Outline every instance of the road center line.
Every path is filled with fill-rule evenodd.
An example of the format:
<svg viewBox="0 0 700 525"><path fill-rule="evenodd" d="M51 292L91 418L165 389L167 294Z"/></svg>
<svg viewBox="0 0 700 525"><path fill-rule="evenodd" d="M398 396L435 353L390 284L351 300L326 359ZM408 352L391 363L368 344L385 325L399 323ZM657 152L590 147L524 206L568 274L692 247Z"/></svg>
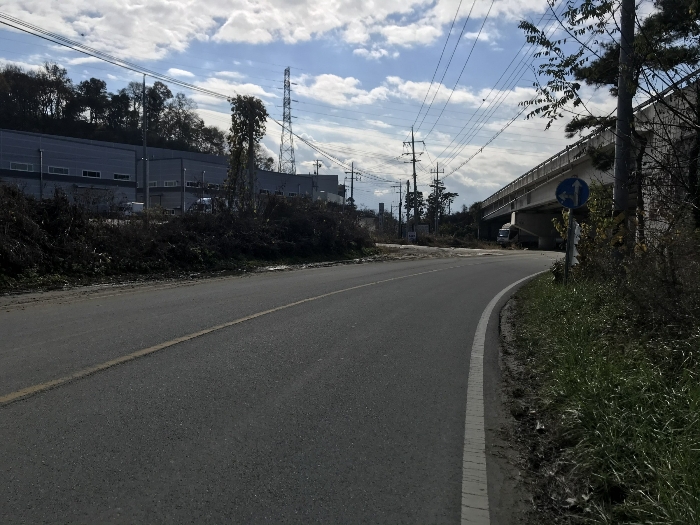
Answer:
<svg viewBox="0 0 700 525"><path fill-rule="evenodd" d="M407 275L375 281L327 293L297 301L281 306L259 312L228 322L214 326L155 345L102 363L79 370L69 375L42 383L34 385L0 396L0 408L15 402L60 386L79 380L121 364L143 357L184 342L239 324L273 313L289 308L335 295L375 285L422 275L468 266L472 266L475 264L462 264L437 269L424 271Z"/></svg>
<svg viewBox="0 0 700 525"><path fill-rule="evenodd" d="M476 329L472 347L468 380L462 472L461 525L490 525L485 447L484 402L484 382L483 365L485 338L489 320L496 305L503 296L514 287L543 272L538 272L515 282L500 291L489 303L483 312Z"/></svg>

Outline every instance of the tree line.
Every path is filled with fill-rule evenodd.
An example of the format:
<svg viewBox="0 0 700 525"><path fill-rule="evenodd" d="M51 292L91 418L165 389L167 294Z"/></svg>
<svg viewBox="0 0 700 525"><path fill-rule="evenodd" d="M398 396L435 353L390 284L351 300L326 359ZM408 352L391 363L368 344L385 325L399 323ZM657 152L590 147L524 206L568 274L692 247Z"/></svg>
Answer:
<svg viewBox="0 0 700 525"><path fill-rule="evenodd" d="M48 61L38 71L26 70L10 64L0 70L0 121L5 129L53 134L88 139L133 144L141 144L143 139L143 88L140 82L130 82L126 87L114 92L108 92L106 81L93 77L75 84L69 77L66 69ZM226 154L227 142L225 133L214 126L206 126L196 111L196 103L181 92L174 94L163 82L157 81L146 87L147 140L150 146L221 155Z"/></svg>
<svg viewBox="0 0 700 525"><path fill-rule="evenodd" d="M441 221L452 214L451 206L455 199L460 194L446 191L445 183L441 180L434 180L429 186L431 190L426 199L423 192L406 191L404 206L407 219L407 223L413 220L413 216L415 211L414 201L416 201L419 216L418 223L424 222L428 224L433 231L436 220L436 216Z"/></svg>

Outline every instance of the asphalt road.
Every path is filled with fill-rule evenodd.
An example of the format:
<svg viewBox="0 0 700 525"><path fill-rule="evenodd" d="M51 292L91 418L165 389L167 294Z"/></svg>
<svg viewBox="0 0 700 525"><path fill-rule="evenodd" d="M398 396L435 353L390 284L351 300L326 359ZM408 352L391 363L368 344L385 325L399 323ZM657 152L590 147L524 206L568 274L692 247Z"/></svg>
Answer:
<svg viewBox="0 0 700 525"><path fill-rule="evenodd" d="M459 523L466 397L472 341L479 318L489 301L507 285L550 266L554 255L522 251L511 255L460 257L341 266L202 281L192 284L106 289L90 294L52 294L17 306L5 301L0 318L0 400L24 388L42 384L177 338L186 339L147 355L0 406L0 523ZM192 338L188 335L269 310L273 311Z"/></svg>

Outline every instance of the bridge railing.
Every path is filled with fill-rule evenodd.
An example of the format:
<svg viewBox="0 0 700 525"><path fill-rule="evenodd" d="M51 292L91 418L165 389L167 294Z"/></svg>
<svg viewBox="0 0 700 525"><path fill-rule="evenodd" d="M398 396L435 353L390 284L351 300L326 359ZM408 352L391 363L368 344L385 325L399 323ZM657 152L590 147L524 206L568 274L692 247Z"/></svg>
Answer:
<svg viewBox="0 0 700 525"><path fill-rule="evenodd" d="M571 156L578 158L580 147L599 134L599 132L594 132L572 144L536 166L507 185L483 201L482 208L484 209L521 188L532 183L571 162Z"/></svg>
<svg viewBox="0 0 700 525"><path fill-rule="evenodd" d="M562 166L563 158L567 156L567 164L570 162L571 151L576 150L573 158L578 158L580 154L580 148L594 138L598 137L603 138L603 133L609 133L614 136L613 132L607 131L603 132L594 131L547 159L513 181L483 201L482 208L486 214L495 212L486 208L511 195L519 189L534 182L539 179L548 175L556 169ZM700 73L700 69L685 76L654 96L641 103L634 108L634 112L636 113L655 103L685 85ZM504 204L510 204L512 200Z"/></svg>

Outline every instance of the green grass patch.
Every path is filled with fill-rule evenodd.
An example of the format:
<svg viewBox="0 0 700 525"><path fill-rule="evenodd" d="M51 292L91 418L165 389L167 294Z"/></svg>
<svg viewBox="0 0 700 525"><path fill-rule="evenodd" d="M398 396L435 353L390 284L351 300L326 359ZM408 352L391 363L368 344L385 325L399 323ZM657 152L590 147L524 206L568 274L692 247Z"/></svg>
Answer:
<svg viewBox="0 0 700 525"><path fill-rule="evenodd" d="M583 281L567 287L554 283L550 275L535 280L521 289L516 298L515 333L521 363L526 371L530 399L549 424L547 434L536 439L549 440L549 456L544 464L533 469L545 488L539 505L569 523L700 524L700 388L698 360L700 349L700 328L652 327L644 324L621 293L601 283Z"/></svg>

